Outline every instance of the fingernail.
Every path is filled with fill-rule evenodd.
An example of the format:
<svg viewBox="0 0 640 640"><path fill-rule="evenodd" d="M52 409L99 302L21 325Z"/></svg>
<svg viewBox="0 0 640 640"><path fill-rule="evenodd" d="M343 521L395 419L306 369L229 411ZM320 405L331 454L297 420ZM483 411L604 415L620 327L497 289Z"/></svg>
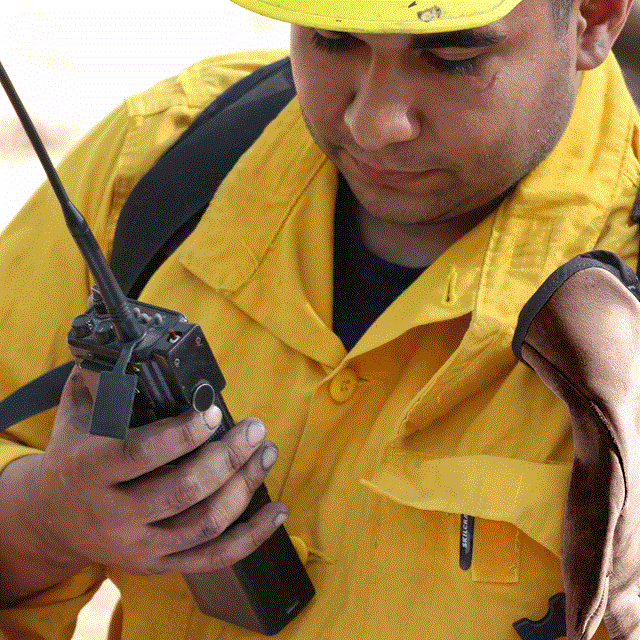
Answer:
<svg viewBox="0 0 640 640"><path fill-rule="evenodd" d="M266 429L264 425L260 422L251 422L247 428L246 433L246 437L248 444L253 447L257 446L265 438L266 434Z"/></svg>
<svg viewBox="0 0 640 640"><path fill-rule="evenodd" d="M221 410L217 406L213 405L202 414L201 413L203 421L209 430L214 431L219 425L221 418Z"/></svg>
<svg viewBox="0 0 640 640"><path fill-rule="evenodd" d="M273 522L274 526L279 526L284 523L287 519L289 514L284 512L280 512L274 517Z"/></svg>
<svg viewBox="0 0 640 640"><path fill-rule="evenodd" d="M261 463L263 470L267 471L271 468L276 461L278 456L278 452L275 446L271 445L266 446L261 456Z"/></svg>

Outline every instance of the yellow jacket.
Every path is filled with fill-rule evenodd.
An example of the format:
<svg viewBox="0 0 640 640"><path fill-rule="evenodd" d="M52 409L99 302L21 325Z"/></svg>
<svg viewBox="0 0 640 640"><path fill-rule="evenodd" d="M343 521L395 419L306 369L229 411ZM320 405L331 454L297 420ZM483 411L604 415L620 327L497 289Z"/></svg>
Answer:
<svg viewBox="0 0 640 640"><path fill-rule="evenodd" d="M225 397L233 416L260 415L280 450L280 460L266 479L270 494L291 506L288 524L318 594L279 637L295 640L456 638L518 640L511 623L523 617L538 619L546 613L549 597L563 590L559 567L562 511L572 452L567 410L512 353L510 344L519 309L550 272L578 253L596 248L614 250L635 268L638 234L628 215L640 183L640 121L613 58L584 76L574 114L563 138L547 160L524 179L502 206L443 254L382 315L348 354L332 331L332 220L337 172L310 139L294 98L225 179L195 232L152 277L140 298L181 312L202 325L227 380ZM28 203L0 240L0 387L5 393L69 358L64 336L72 318L84 310L90 282L48 187ZM206 61L132 99L97 127L61 166L64 182L107 253L119 210L132 186L216 93L251 69L278 57L274 52L227 56ZM0 626L8 638L69 638L76 612L106 575L123 593L111 637L131 640L247 638L255 635L200 615L181 576L133 577L107 567L93 567L32 600L0 612ZM52 411L15 426L0 452L0 465L47 444ZM460 513L476 516L473 563L467 572L459 567Z"/></svg>

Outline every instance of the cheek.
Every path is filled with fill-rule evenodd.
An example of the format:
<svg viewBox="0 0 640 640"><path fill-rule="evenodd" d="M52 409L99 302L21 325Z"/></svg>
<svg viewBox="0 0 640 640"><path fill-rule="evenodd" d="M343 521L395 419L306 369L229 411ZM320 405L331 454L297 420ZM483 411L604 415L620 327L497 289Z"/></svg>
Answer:
<svg viewBox="0 0 640 640"><path fill-rule="evenodd" d="M292 71L298 97L305 119L312 134L320 134L328 128L335 126L335 122L340 118L341 107L344 103L344 92L341 88L334 69L322 68L328 66L321 61L314 66L314 56L297 57L292 50Z"/></svg>
<svg viewBox="0 0 640 640"><path fill-rule="evenodd" d="M466 78L466 83L456 90L441 91L439 100L427 100L422 108L424 140L442 148L463 167L475 170L474 161L497 147L508 144L515 134L514 127L515 122L511 108L513 101L495 75L488 80Z"/></svg>
<svg viewBox="0 0 640 640"><path fill-rule="evenodd" d="M443 89L441 96L448 96L432 114L431 120L425 120L431 128L431 135L460 161L461 165L474 169L474 161L485 164L488 158L502 158L502 162L511 163L509 156L513 156L512 162L518 162L534 142L535 131L539 126L539 121L548 117L546 110L540 108L541 96L532 96L530 83L524 83L517 74L505 67L484 76L464 78L464 82L449 87L447 92Z"/></svg>

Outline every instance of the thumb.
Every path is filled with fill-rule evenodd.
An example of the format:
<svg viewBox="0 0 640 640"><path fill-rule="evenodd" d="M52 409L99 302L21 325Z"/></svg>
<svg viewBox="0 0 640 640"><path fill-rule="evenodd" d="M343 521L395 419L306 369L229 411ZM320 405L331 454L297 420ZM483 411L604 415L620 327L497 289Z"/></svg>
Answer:
<svg viewBox="0 0 640 640"><path fill-rule="evenodd" d="M89 433L93 404L93 399L82 370L77 366L75 366L66 382L62 392L54 426L54 430L62 430L66 431L70 429L84 433Z"/></svg>

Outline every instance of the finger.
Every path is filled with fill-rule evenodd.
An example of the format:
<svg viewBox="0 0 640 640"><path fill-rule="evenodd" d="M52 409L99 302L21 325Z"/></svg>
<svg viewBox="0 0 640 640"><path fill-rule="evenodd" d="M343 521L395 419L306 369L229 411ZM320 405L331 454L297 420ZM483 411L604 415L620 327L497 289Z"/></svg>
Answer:
<svg viewBox="0 0 640 640"><path fill-rule="evenodd" d="M185 494L191 503L188 507L177 510L169 517L155 521L150 525L156 533L164 532L164 543L163 555L197 546L220 535L244 513L256 490L277 458L277 449L272 443L266 442L256 450L247 463L214 491L205 491L200 483L190 483L186 492L182 490L176 499L176 492L169 490L169 499L162 504L168 509L176 509L175 500L184 500Z"/></svg>
<svg viewBox="0 0 640 640"><path fill-rule="evenodd" d="M59 404L54 427L57 431L72 430L83 433L89 433L91 416L93 403L91 395L88 388L85 383L80 369L76 365L72 370L63 388Z"/></svg>
<svg viewBox="0 0 640 640"><path fill-rule="evenodd" d="M274 451L275 455L266 452L261 459L265 468L254 462L243 469L249 459L263 443L266 430L262 423L254 419L247 419L238 424L220 441L208 442L175 464L165 465L139 478L121 484L120 489L138 508L137 517L142 521L148 523L164 520L185 510L216 492L237 473L242 470L241 478L250 478L244 481L251 495L263 480L267 470L275 461L278 452L273 445L269 451ZM273 459L268 465L263 458L270 455Z"/></svg>
<svg viewBox="0 0 640 640"><path fill-rule="evenodd" d="M213 571L230 566L247 556L264 543L289 516L288 508L283 504L270 502L265 505L246 522L238 522L219 536L197 547L165 556L161 561L163 572L198 573Z"/></svg>
<svg viewBox="0 0 640 640"><path fill-rule="evenodd" d="M177 416L163 419L150 424L131 429L124 440L103 438L104 455L110 458L108 467L104 464L113 483L126 482L150 472L176 459L189 453L203 444L213 435L221 420L221 413L219 407L213 406L202 414L191 410Z"/></svg>
<svg viewBox="0 0 640 640"><path fill-rule="evenodd" d="M240 461L235 453L227 446L220 443L207 443L176 465L166 465L157 470L138 479L121 485L120 489L127 497L130 503L137 505L136 519L146 523L151 523L165 520L184 511L218 491L221 487L238 473L248 492L252 493L264 478L267 469L254 463L245 468L236 469ZM235 480L233 487L240 481ZM244 494L238 498L244 499Z"/></svg>
<svg viewBox="0 0 640 640"><path fill-rule="evenodd" d="M263 422L256 418L252 417L248 417L241 421L233 428L228 431L219 441L219 445L228 455L229 459L224 461L226 466L232 466L234 471L238 469L252 456L256 449L264 440L266 436L266 428Z"/></svg>

